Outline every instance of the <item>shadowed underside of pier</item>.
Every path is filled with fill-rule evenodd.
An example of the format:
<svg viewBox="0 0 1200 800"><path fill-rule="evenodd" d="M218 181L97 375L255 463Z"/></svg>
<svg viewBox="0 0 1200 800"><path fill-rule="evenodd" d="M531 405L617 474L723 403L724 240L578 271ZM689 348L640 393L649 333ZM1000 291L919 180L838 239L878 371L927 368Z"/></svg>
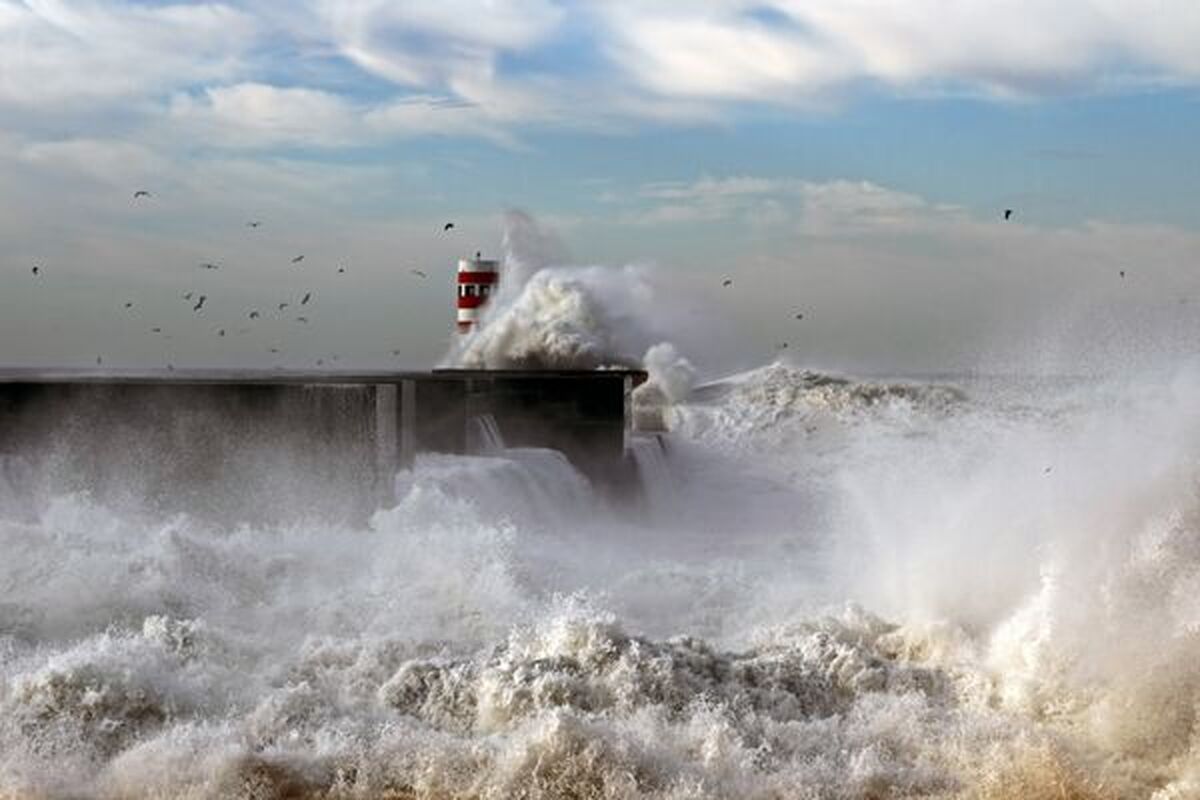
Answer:
<svg viewBox="0 0 1200 800"><path fill-rule="evenodd" d="M440 371L429 373L318 374L213 372L138 374L0 372L0 477L31 495L84 491L102 499L132 503L156 512L183 512L244 521L318 515L330 519L358 519L392 500L393 476L422 452L468 453L478 449L479 420L491 417L507 445L559 449L599 487L618 492L629 482L626 453L629 396L644 374L617 370L580 372Z"/></svg>

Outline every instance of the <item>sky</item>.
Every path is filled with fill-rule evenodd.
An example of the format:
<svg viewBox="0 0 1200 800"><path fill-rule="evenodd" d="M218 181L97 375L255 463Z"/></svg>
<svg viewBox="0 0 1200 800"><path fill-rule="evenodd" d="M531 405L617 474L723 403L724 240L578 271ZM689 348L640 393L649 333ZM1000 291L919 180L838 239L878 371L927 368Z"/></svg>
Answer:
<svg viewBox="0 0 1200 800"><path fill-rule="evenodd" d="M1200 7L1194 0L839 0L516 0L209 2L0 0L0 364L15 366L186 366L422 368L436 363L453 337L453 268L458 256L499 252L506 212L520 208L561 243L566 263L638 269L652 277L668 337L705 372L753 366L779 354L811 366L880 372L1065 370L1187 355L1200 301ZM183 295L209 298L201 313Z"/></svg>

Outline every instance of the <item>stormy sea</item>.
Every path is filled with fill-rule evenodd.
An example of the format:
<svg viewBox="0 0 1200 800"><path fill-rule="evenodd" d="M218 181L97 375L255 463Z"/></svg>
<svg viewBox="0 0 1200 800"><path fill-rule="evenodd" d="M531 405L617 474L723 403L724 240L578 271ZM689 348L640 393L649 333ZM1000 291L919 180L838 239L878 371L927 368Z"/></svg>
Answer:
<svg viewBox="0 0 1200 800"><path fill-rule="evenodd" d="M7 458L0 482L0 797L645 798L1184 798L1200 794L1200 495L1200 372L1183 370L1135 381L1074 377L848 377L779 362L689 386L684 396L663 389L642 408L664 432L633 440L644 491L622 502L599 492L555 451L494 447L477 456L422 455L396 478L398 502L355 527L315 522L229 526L186 515L163 518L98 502L86 493L29 492L20 459Z"/></svg>

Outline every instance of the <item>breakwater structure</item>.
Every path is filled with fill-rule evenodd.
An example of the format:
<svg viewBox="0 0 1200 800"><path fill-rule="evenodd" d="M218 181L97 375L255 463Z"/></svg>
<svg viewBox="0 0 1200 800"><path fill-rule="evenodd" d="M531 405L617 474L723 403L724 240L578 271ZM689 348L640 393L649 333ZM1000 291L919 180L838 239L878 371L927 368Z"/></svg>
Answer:
<svg viewBox="0 0 1200 800"><path fill-rule="evenodd" d="M601 490L616 495L636 490L637 474L630 452L632 390L647 377L638 370L448 370L424 372L359 373L229 372L209 371L102 375L77 372L0 371L0 477L32 494L42 491L85 491L104 499L135 498L159 511L198 513L233 519L286 516L297 509L340 518L357 517L395 501L395 476L421 453L473 454L487 450L481 439L498 430L506 446L558 449Z"/></svg>

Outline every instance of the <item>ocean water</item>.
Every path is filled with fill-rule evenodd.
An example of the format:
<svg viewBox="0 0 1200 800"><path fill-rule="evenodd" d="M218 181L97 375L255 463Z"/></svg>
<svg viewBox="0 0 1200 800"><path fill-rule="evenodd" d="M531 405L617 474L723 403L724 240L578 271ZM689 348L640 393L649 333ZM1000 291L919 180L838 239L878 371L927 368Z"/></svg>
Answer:
<svg viewBox="0 0 1200 800"><path fill-rule="evenodd" d="M606 501L558 453L493 446L481 457L426 456L396 480L400 502L357 529L315 523L229 528L186 516L157 519L75 495L24 496L20 463L9 458L0 472L0 797L659 798L1183 798L1200 796L1200 413L1200 371L1117 380L1029 377L870 379L834 376L776 363L704 385L662 408L665 448L645 452L647 495L636 507Z"/></svg>

